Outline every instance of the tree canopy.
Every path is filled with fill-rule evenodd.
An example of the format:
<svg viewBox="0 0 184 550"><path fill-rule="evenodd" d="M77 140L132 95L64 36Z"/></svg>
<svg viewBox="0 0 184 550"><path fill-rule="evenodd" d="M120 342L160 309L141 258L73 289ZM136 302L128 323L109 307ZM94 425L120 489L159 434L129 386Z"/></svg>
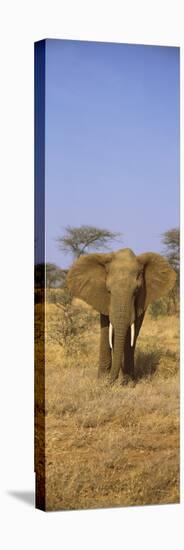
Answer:
<svg viewBox="0 0 184 550"><path fill-rule="evenodd" d="M164 244L164 254L167 258L170 264L177 273L179 273L180 265L180 232L179 228L173 228L163 233L161 236L162 243Z"/></svg>
<svg viewBox="0 0 184 550"><path fill-rule="evenodd" d="M112 241L117 240L121 235L121 233L113 232L109 231L109 230L87 225L83 225L79 227L68 226L65 229L65 234L57 238L58 246L60 250L66 253L72 253L73 257L76 258L90 251L95 250L100 250L105 249L109 250L111 245Z"/></svg>

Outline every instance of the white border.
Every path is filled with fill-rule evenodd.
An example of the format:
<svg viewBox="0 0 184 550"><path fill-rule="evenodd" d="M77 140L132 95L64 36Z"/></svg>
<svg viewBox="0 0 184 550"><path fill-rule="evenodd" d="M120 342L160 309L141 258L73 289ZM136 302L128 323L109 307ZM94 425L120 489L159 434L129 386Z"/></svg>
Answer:
<svg viewBox="0 0 184 550"><path fill-rule="evenodd" d="M2 142L1 147L1 211L0 216L1 236L1 400L1 487L2 525L0 535L3 539L2 547L36 548L40 545L45 548L55 547L57 543L65 549L72 548L125 548L147 549L164 548L183 548L182 540L183 496L181 505L109 510L44 514L21 500L10 496L7 491L34 491L33 460L33 306L32 298L33 282L33 58L33 41L47 37L181 46L182 90L184 90L183 83L184 34L183 29L182 2L161 0L118 1L98 0L35 1L29 2L18 1L4 3L4 16L1 33L1 115ZM181 144L181 161L184 156L182 123ZM181 196L181 213L183 221L183 190ZM181 181L183 181L183 167L181 167ZM181 395L184 387L182 376ZM181 117L183 123L183 100ZM182 280L184 273L182 260ZM183 484L183 471L182 467L182 488Z"/></svg>

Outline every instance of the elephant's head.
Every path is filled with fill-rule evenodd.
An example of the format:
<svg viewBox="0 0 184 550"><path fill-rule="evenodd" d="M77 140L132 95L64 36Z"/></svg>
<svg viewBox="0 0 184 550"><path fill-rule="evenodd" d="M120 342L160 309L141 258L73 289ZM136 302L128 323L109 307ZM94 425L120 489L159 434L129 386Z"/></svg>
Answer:
<svg viewBox="0 0 184 550"><path fill-rule="evenodd" d="M174 285L176 277L175 273L168 263L161 255L150 252L137 256L129 249L122 249L114 253L98 254L91 254L82 256L77 260L69 271L67 278L68 286L74 296L82 299L102 314L109 316L110 323L109 328L109 338L110 346L113 347L113 363L112 368L114 380L118 376L122 361L125 341L128 329L131 325L131 346L134 346L134 329L137 318L143 314L149 304L158 299L169 291Z"/></svg>

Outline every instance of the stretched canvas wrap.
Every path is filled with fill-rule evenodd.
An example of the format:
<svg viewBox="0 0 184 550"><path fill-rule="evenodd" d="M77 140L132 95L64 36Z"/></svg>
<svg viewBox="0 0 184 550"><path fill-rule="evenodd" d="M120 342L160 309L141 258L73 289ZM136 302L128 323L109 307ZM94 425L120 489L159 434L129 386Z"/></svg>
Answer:
<svg viewBox="0 0 184 550"><path fill-rule="evenodd" d="M48 39L35 43L35 445L36 507L46 511L67 510L175 503L179 502L179 48L173 47L118 44Z"/></svg>

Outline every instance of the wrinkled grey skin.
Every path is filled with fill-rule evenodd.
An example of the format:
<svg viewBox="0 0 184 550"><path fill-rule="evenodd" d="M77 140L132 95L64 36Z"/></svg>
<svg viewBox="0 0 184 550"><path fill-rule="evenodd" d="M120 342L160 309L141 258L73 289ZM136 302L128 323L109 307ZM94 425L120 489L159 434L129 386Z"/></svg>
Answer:
<svg viewBox="0 0 184 550"><path fill-rule="evenodd" d="M92 254L80 257L69 271L67 279L68 286L73 295L84 300L100 312L101 335L100 340L100 356L98 376L109 375L111 382L116 380L120 372L129 377L134 378L134 355L136 342L148 304L159 298L173 287L175 282L175 273L164 258L158 254L149 252L137 256L129 249L122 249L114 253L104 254ZM109 326L110 322L113 328L112 349L109 344ZM131 327L134 323L135 331L134 342L131 346Z"/></svg>

